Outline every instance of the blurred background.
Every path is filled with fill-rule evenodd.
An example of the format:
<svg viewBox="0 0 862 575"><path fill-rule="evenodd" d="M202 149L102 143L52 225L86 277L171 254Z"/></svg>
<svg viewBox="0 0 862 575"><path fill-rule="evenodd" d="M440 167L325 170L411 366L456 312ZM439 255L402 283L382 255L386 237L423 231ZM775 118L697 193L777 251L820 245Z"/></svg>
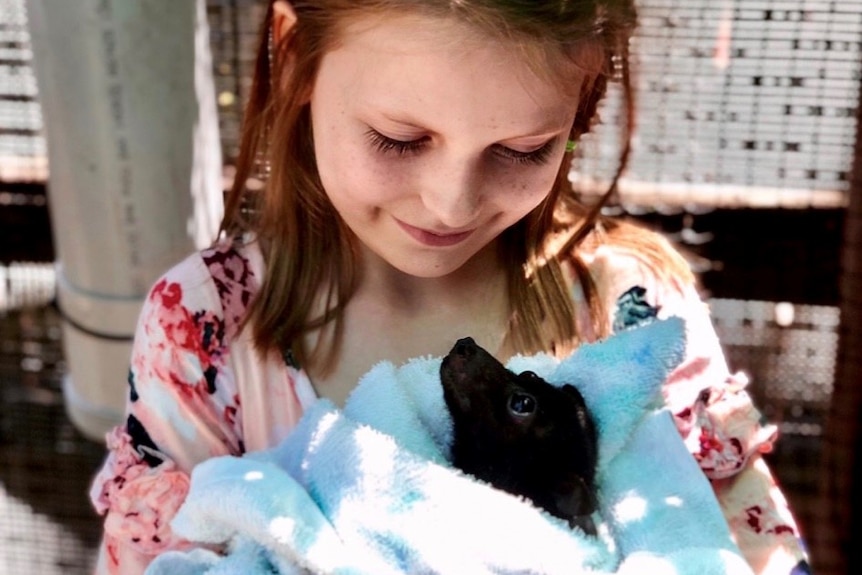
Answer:
<svg viewBox="0 0 862 575"><path fill-rule="evenodd" d="M862 46L862 0L640 0L641 27L633 45L639 108L633 160L621 186L621 200L608 210L640 220L664 232L690 254L732 367L751 376L750 390L766 417L779 425L781 436L775 451L767 455L808 539L817 573L859 573L859 545L852 538L861 502L853 487L862 477L854 450L859 445L862 282L862 158L858 125ZM53 221L76 211L65 194L59 202L61 174L48 160L47 96L37 86L35 10L50 1L0 0L0 573L88 573L101 526L86 497L89 483L105 452L96 432L69 417L69 328L57 304L60 252ZM205 63L210 84L191 85L201 110L211 110L217 124L219 189L230 182L257 35L266 3L256 0L201 0L199 18L185 21L189 42L205 33L206 49L196 46L197 64ZM581 144L570 175L575 188L588 201L615 168L619 95L612 91L602 109L600 127ZM89 1L101 18L124 18L121 0ZM77 325L87 335L126 345L126 334ZM183 32L159 26L144 30L160 44ZM93 211L74 223L84 229L104 217ZM164 0L139 0L140 7L168 5ZM118 378L115 385L124 394L125 378ZM100 366L98 353L87 360Z"/></svg>

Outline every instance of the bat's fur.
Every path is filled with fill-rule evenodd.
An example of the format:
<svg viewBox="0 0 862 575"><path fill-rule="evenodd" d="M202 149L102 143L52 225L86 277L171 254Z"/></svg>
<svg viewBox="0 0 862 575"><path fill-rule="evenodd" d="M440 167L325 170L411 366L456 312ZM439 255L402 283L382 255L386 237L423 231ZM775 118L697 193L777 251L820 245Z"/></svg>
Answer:
<svg viewBox="0 0 862 575"><path fill-rule="evenodd" d="M452 450L453 466L510 493L528 498L536 505L591 534L596 533L590 516L596 507L595 478L597 459L597 436L594 424L579 391L573 385L553 386L532 372L512 373L469 337L458 341L441 363L441 377L445 400L453 419L454 431Z"/></svg>

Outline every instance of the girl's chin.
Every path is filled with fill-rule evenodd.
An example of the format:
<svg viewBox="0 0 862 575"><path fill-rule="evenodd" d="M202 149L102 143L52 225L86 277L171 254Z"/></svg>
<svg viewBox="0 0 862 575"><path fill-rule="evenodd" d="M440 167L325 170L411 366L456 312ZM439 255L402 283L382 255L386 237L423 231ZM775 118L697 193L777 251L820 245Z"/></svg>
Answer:
<svg viewBox="0 0 862 575"><path fill-rule="evenodd" d="M421 250L417 253L404 253L394 254L383 246L381 250L367 249L373 253L374 259L392 269L411 277L429 279L436 279L445 278L460 273L482 272L488 270L488 265L496 263L497 250L493 248L494 241L477 250L447 250L443 252L436 250Z"/></svg>

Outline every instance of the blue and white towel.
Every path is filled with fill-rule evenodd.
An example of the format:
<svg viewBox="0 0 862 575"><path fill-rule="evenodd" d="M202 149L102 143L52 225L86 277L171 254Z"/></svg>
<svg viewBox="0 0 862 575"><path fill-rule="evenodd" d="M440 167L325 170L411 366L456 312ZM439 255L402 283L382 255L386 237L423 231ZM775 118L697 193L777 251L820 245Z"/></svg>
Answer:
<svg viewBox="0 0 862 575"><path fill-rule="evenodd" d="M189 496L171 526L184 538L226 549L221 555L201 548L188 552L169 552L157 558L146 572L150 575L285 574L519 573L552 574L600 573L637 574L751 574L732 538L710 486L681 441L670 414L661 407L661 384L682 358L685 344L683 321L672 317L619 333L599 343L584 345L561 363L547 355L513 358L507 366L516 371L531 369L555 384L571 383L579 388L595 418L599 435L597 537L590 537L520 498L498 490L451 467L448 461L451 424L439 380L440 358L420 358L399 367L384 362L375 367L361 380L342 411L325 399L311 406L289 438L273 449L240 457L218 457L194 468Z"/></svg>

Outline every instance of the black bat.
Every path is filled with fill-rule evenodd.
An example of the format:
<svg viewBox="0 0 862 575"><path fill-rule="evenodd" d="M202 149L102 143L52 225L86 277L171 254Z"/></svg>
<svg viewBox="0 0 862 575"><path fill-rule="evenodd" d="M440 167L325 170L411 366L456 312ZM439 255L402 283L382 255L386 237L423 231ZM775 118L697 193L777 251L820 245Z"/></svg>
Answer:
<svg viewBox="0 0 862 575"><path fill-rule="evenodd" d="M597 460L597 435L594 423L579 391L572 385L554 386L529 370L516 375L468 337L457 341L441 364L441 378L445 400L454 424L452 465L500 489L529 499L537 506L592 535L596 533L590 514L596 509L595 479Z"/></svg>

